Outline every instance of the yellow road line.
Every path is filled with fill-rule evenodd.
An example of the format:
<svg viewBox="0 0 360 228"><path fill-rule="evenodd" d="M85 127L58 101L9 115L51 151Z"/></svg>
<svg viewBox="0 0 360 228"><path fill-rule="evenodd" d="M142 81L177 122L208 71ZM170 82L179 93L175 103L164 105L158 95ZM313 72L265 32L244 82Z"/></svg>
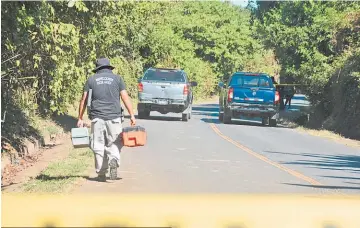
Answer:
<svg viewBox="0 0 360 228"><path fill-rule="evenodd" d="M226 136L212 123L210 123L211 128L215 131L214 132L222 138L239 148L246 152L263 161L284 171L296 177L309 183L313 185L322 185L321 183L296 171L295 171L268 159L268 158L257 153L243 145L237 142Z"/></svg>

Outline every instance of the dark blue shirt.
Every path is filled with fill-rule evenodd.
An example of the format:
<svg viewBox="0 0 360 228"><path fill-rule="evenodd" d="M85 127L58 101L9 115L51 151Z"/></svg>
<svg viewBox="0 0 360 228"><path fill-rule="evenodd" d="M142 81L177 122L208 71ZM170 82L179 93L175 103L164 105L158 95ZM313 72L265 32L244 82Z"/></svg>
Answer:
<svg viewBox="0 0 360 228"><path fill-rule="evenodd" d="M92 89L91 106L89 112L89 116L90 120L97 118L108 120L115 119L121 116L120 91L127 89L121 76L115 74L109 69L100 69L96 74L89 77L84 86L84 92L89 92L89 89Z"/></svg>

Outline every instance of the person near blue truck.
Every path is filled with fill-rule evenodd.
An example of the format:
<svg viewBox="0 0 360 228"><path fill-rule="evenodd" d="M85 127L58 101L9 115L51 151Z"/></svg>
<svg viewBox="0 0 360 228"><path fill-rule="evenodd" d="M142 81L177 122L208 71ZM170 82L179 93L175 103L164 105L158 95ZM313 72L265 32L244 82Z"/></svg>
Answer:
<svg viewBox="0 0 360 228"><path fill-rule="evenodd" d="M269 124L269 126L276 126L279 116L279 112L280 96L273 81L270 76L264 73L236 72L229 79L226 83L219 83L220 90L219 103L219 120L226 124L231 123L232 119L240 118L242 116L258 117L262 119L262 124L264 125Z"/></svg>
<svg viewBox="0 0 360 228"><path fill-rule="evenodd" d="M279 109L282 110L283 110L285 106L284 103L284 86L278 84L276 81L274 76L271 76L272 81L275 87L276 87L276 91L278 91L280 99L280 104Z"/></svg>
<svg viewBox="0 0 360 228"><path fill-rule="evenodd" d="M272 76L271 78L273 83L276 87L277 91L279 92L280 98L280 110L284 110L285 109L287 104L288 104L288 108L291 108L291 101L294 96L295 95L297 90L295 86L294 85L290 85L290 87L285 87L285 85L280 85L276 82L274 77ZM285 98L285 102L284 104L284 100Z"/></svg>
<svg viewBox="0 0 360 228"><path fill-rule="evenodd" d="M283 95L285 96L285 102L284 107L285 109L287 104L288 104L288 108L291 108L291 101L294 96L296 92L296 90L295 86L291 86L285 91L287 92Z"/></svg>
<svg viewBox="0 0 360 228"><path fill-rule="evenodd" d="M110 63L109 59L105 58L101 58L96 61L96 68L92 71L96 73L88 78L84 86L83 96L82 96L79 107L79 113L77 127L84 127L83 116L86 106L87 99L91 99L89 114L89 118L91 121L90 147L94 153L95 159L95 168L98 175L98 181L105 182L106 180L106 174L110 166L110 179L114 180L117 179L117 169L120 164L120 154L122 146L120 135L122 131L122 108L120 102L120 96L123 101L130 115L131 124L135 125L136 122L131 102L127 92L125 84L122 78L111 71L115 68ZM88 96L91 89L91 97Z"/></svg>

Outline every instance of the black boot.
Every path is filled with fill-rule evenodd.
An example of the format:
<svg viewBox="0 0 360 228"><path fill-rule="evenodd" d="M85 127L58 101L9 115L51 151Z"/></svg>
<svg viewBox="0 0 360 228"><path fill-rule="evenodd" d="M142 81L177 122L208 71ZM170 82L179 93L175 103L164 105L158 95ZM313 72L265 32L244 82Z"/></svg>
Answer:
<svg viewBox="0 0 360 228"><path fill-rule="evenodd" d="M106 175L104 174L99 174L97 178L97 181L102 182L106 182Z"/></svg>

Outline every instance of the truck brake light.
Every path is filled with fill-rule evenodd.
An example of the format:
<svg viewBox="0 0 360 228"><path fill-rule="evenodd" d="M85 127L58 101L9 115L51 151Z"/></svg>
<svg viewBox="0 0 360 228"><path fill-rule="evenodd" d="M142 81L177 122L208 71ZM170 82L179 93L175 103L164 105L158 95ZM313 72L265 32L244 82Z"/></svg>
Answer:
<svg viewBox="0 0 360 228"><path fill-rule="evenodd" d="M143 92L143 85L144 84L140 83L138 85L138 92Z"/></svg>
<svg viewBox="0 0 360 228"><path fill-rule="evenodd" d="M275 96L274 104L279 104L280 100L280 96L278 91L276 91Z"/></svg>
<svg viewBox="0 0 360 228"><path fill-rule="evenodd" d="M184 86L183 95L187 95L189 91L188 85L186 85Z"/></svg>
<svg viewBox="0 0 360 228"><path fill-rule="evenodd" d="M231 87L228 91L228 102L231 102L233 98L233 93L234 89L232 88Z"/></svg>

